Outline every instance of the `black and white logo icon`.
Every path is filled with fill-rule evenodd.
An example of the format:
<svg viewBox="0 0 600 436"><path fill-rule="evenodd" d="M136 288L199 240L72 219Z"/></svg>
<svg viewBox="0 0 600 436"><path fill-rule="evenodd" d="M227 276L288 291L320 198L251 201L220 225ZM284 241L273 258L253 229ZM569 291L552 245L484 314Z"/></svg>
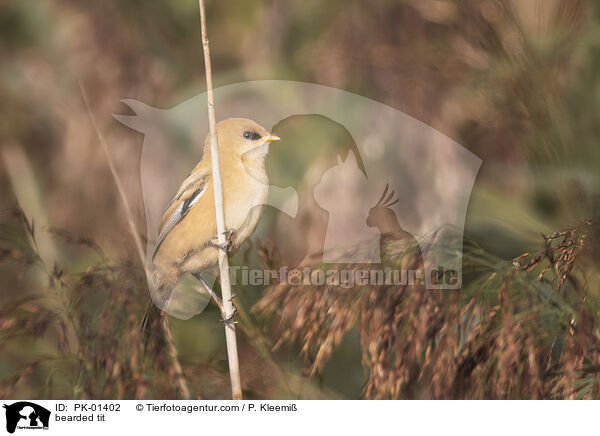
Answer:
<svg viewBox="0 0 600 436"><path fill-rule="evenodd" d="M10 433L14 433L16 429L48 429L51 412L45 408L34 403L25 401L21 401L8 405L4 405L6 416L6 430Z"/></svg>

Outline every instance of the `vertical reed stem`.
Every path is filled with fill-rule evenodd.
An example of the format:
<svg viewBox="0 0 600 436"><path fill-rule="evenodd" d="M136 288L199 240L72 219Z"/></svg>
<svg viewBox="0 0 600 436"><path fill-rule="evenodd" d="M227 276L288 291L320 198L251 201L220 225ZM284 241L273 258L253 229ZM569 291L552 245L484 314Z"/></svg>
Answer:
<svg viewBox="0 0 600 436"><path fill-rule="evenodd" d="M88 101L87 95L82 83L79 82L81 93L88 112L95 130L99 139L114 181L124 206L129 227L135 242L136 247L142 266L146 273L146 257L141 238L137 230L133 217L133 213L126 195L121 181L115 167L106 142L97 124ZM174 370L176 378L176 383L182 399L187 400L191 398L185 377L177 355L177 351L171 331L168 318L165 312L161 311L161 322L172 366ZM140 398L143 395L144 389L139 391Z"/></svg>
<svg viewBox="0 0 600 436"><path fill-rule="evenodd" d="M213 182L218 238L218 243L223 246L226 241L225 230L226 232L223 202L223 192L218 150L218 141L216 127L209 43L207 38L204 0L199 0L202 40L204 55L207 88L208 114L209 121ZM225 323L225 331L233 400L242 399L242 392L236 338L236 332L234 323ZM220 250L218 258L219 262L223 307L225 319L230 319L234 314L233 309L227 250Z"/></svg>

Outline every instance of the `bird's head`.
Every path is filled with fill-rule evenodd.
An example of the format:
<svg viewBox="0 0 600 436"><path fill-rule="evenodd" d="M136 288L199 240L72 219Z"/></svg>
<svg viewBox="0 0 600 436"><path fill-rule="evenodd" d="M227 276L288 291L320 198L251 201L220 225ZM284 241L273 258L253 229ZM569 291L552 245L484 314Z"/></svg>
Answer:
<svg viewBox="0 0 600 436"><path fill-rule="evenodd" d="M250 153L254 153L264 156L268 151L268 143L281 139L275 135L271 134L264 128L252 120L241 118L231 118L222 121L217 124L217 130L219 149L225 153L233 153L240 156ZM207 138L205 147L210 148L210 134Z"/></svg>

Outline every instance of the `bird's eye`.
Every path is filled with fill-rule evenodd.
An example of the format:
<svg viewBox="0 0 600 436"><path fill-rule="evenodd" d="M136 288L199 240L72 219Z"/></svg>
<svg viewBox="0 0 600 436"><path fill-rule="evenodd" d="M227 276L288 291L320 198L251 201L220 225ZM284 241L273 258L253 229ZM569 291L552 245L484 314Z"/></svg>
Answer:
<svg viewBox="0 0 600 436"><path fill-rule="evenodd" d="M261 137L258 133L249 131L245 131L242 136L246 139L255 140L260 139Z"/></svg>

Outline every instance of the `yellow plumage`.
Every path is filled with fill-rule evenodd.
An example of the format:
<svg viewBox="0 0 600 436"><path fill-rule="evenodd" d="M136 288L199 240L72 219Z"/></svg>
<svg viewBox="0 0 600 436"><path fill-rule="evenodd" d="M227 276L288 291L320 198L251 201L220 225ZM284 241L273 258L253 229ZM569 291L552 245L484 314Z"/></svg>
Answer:
<svg viewBox="0 0 600 436"><path fill-rule="evenodd" d="M160 223L159 236L153 258L155 284L164 295L177 284L183 274L188 272L197 274L217 264L219 248L211 242L216 238L217 228L216 223L209 137L205 141L203 158L184 181L176 195L165 211ZM219 145L219 155L223 185L224 209L226 228L232 231L230 253L234 253L255 229L268 195L268 179L264 165L269 142L279 139L251 120L239 118L231 118L218 123L217 130Z"/></svg>

